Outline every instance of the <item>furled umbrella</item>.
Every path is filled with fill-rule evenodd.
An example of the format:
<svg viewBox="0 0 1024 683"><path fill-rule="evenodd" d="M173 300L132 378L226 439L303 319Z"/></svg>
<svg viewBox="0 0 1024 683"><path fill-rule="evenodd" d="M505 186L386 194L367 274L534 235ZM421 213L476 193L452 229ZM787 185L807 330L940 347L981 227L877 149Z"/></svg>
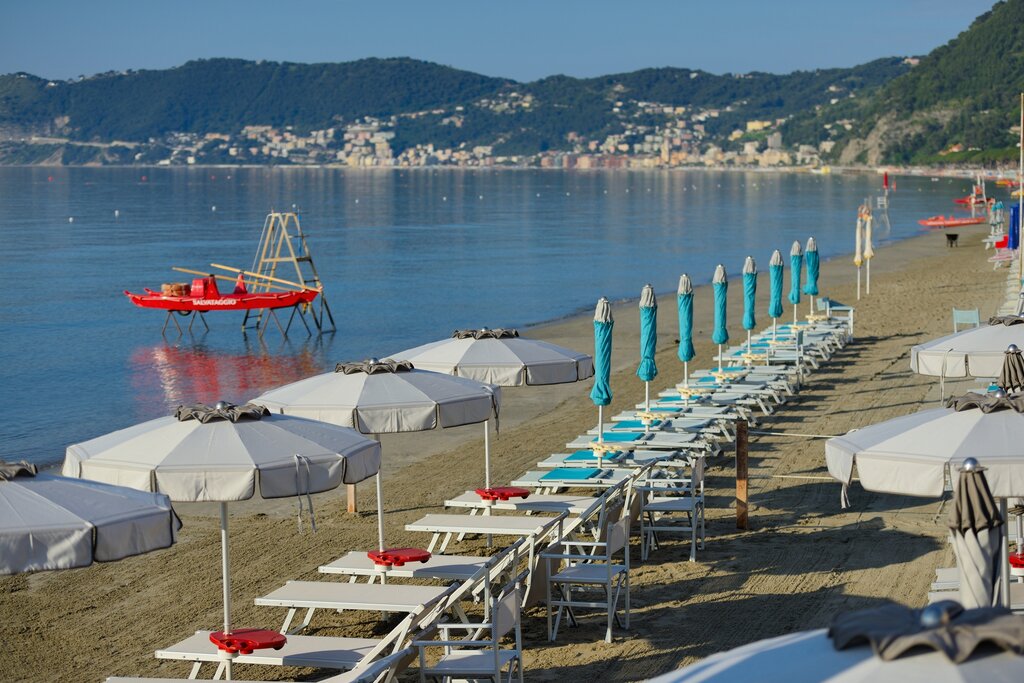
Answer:
<svg viewBox="0 0 1024 683"><path fill-rule="evenodd" d="M684 387L688 387L688 364L695 356L695 351L692 340L693 316L693 291L692 284L688 275L684 274L680 276L677 294L677 303L679 331L678 358L684 363Z"/></svg>
<svg viewBox="0 0 1024 683"><path fill-rule="evenodd" d="M301 522L304 499L309 507L310 526L315 529L311 494L331 490L344 483L356 483L376 474L380 465L380 445L352 430L307 419L270 413L262 406L250 404L238 406L222 402L213 407L200 404L178 407L174 416L155 419L68 447L63 466L63 475L129 486L138 490L164 493L173 502L216 502L220 504L222 554L224 635L231 635L230 572L228 503L258 496L265 499L297 497Z"/></svg>
<svg viewBox="0 0 1024 683"><path fill-rule="evenodd" d="M800 302L801 275L803 256L803 251L799 241L794 241L791 247L790 256L790 263L791 285L787 300L794 306L794 324L797 324L797 307Z"/></svg>
<svg viewBox="0 0 1024 683"><path fill-rule="evenodd" d="M12 463L0 461L0 575L84 567L96 562L108 562L168 547L174 543L180 523L167 496L113 485L37 472L36 466L26 462Z"/></svg>
<svg viewBox="0 0 1024 683"><path fill-rule="evenodd" d="M983 473L984 469L975 458L966 458L962 465L949 517L949 523L960 576L960 603L966 608L988 607L997 606L1001 603L998 593L999 585L999 553L1002 537L999 527L1005 524Z"/></svg>
<svg viewBox="0 0 1024 683"><path fill-rule="evenodd" d="M637 376L645 383L645 411L650 411L650 404L649 383L657 377L658 371L655 361L655 356L657 336L657 302L653 286L647 283L642 290L639 303L640 315L640 344L641 360L636 372Z"/></svg>
<svg viewBox="0 0 1024 683"><path fill-rule="evenodd" d="M756 299L757 277L757 271L756 264L752 256L748 256L745 260L743 271L744 305L743 327L747 332L747 349L749 354L751 347L751 331L756 327L755 303Z"/></svg>
<svg viewBox="0 0 1024 683"><path fill-rule="evenodd" d="M716 268L713 278L714 320L714 327L712 337L712 341L718 345L718 356L719 372L722 372L722 345L729 341L729 336L727 328L727 299L728 283L727 276L724 266L719 264Z"/></svg>
<svg viewBox="0 0 1024 683"><path fill-rule="evenodd" d="M603 436L604 432L603 413L604 407L610 404L612 399L612 393L610 385L610 373L612 349L612 337L614 322L610 304L606 298L602 297L597 304L593 321L595 350L594 357L594 384L590 393L591 400L598 408L598 443L599 459L603 452L604 446Z"/></svg>
<svg viewBox="0 0 1024 683"><path fill-rule="evenodd" d="M865 204L863 257L865 262L866 274L866 279L865 294L870 294L870 265L871 259L875 256L872 242L873 218L869 204Z"/></svg>
<svg viewBox="0 0 1024 683"><path fill-rule="evenodd" d="M855 249L853 262L857 269L857 299L860 300L861 296L861 270L864 262L863 255L863 237L865 221L868 215L865 205L861 205L858 209L857 218L855 226Z"/></svg>
<svg viewBox="0 0 1024 683"><path fill-rule="evenodd" d="M773 323L772 328L773 342L777 336L777 320L783 313L782 295L784 274L784 264L779 250L774 250L769 263L769 301L768 314L772 319Z"/></svg>
<svg viewBox="0 0 1024 683"><path fill-rule="evenodd" d="M269 391L253 400L275 412L309 418L356 429L360 433L376 436L383 433L413 432L481 423L498 418L501 396L499 388L479 381L418 369L409 361L370 359L362 362L338 363L334 371L307 378ZM382 510L382 483L379 475L376 480L378 512ZM379 549L384 547L382 515L378 514ZM349 488L349 509L354 511L355 491ZM485 469L489 487L489 454L485 452Z"/></svg>
<svg viewBox="0 0 1024 683"><path fill-rule="evenodd" d="M813 315L815 307L815 298L819 293L818 283L820 272L820 259L815 239L811 236L807 242L805 250L805 259L807 279L803 289L804 294L808 295L810 304L809 309L810 314Z"/></svg>
<svg viewBox="0 0 1024 683"><path fill-rule="evenodd" d="M388 355L410 362L417 369L447 374L496 386L513 387L571 383L588 379L594 373L592 357L545 341L521 337L517 330L502 328L457 330L448 338ZM485 470L485 487L490 489L490 420L484 421Z"/></svg>

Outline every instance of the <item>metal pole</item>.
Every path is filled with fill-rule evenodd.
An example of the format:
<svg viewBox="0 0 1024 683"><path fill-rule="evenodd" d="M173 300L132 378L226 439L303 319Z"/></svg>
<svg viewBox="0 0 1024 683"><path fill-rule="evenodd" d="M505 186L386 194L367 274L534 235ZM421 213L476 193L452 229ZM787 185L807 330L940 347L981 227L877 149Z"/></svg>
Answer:
<svg viewBox="0 0 1024 683"><path fill-rule="evenodd" d="M604 451L603 444L603 406L598 406L599 417L598 430L598 445L599 447L597 453L598 467L603 468L603 455Z"/></svg>
<svg viewBox="0 0 1024 683"><path fill-rule="evenodd" d="M1008 509L1006 498L1000 498L999 501L1001 515L1003 520L1003 537L1001 545L1000 591L1003 606L1009 609L1011 605L1010 590L1009 563L1009 537L1007 513ZM1018 537L1018 544L1021 542Z"/></svg>
<svg viewBox="0 0 1024 683"><path fill-rule="evenodd" d="M489 426L489 419L484 422L484 441L485 463L485 488L491 488L491 478L490 455Z"/></svg>
<svg viewBox="0 0 1024 683"><path fill-rule="evenodd" d="M868 295L870 294L870 259L866 259L866 281L865 294Z"/></svg>
<svg viewBox="0 0 1024 683"><path fill-rule="evenodd" d="M721 373L723 368L722 361L722 345L718 343L718 365L719 373Z"/></svg>
<svg viewBox="0 0 1024 683"><path fill-rule="evenodd" d="M227 507L227 502L220 502L220 509L222 554L222 579L224 634L228 636L231 632L230 585L230 566L228 532L229 526ZM232 661L230 656L225 660L226 668L226 680L231 680L232 673L231 669Z"/></svg>
<svg viewBox="0 0 1024 683"><path fill-rule="evenodd" d="M375 479L377 502L377 517L378 539L378 550L382 552L385 548L384 535L384 517L383 494L383 488L381 475L378 469Z"/></svg>
<svg viewBox="0 0 1024 683"><path fill-rule="evenodd" d="M649 385L649 381L645 381L645 411L648 412L650 411L650 398Z"/></svg>

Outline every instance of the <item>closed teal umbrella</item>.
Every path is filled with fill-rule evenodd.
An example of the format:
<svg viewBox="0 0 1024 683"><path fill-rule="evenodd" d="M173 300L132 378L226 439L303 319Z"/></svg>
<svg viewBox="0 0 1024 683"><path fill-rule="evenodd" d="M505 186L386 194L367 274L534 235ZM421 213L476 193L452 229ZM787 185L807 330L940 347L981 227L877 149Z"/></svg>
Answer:
<svg viewBox="0 0 1024 683"><path fill-rule="evenodd" d="M640 343L641 361L636 372L637 376L645 382L645 410L650 411L649 382L656 378L658 371L655 361L655 354L657 334L657 303L655 293L651 285L647 283L642 290L639 306L640 310Z"/></svg>
<svg viewBox="0 0 1024 683"><path fill-rule="evenodd" d="M724 266L719 264L716 268L713 280L714 310L714 328L711 340L718 345L719 372L722 368L722 345L728 342L729 336L726 325L727 311L727 298L728 284L726 272Z"/></svg>
<svg viewBox="0 0 1024 683"><path fill-rule="evenodd" d="M751 347L751 331L756 325L755 308L755 304L757 281L757 273L756 264L752 256L748 256L745 261L743 269L744 305L743 326L747 333L748 354Z"/></svg>
<svg viewBox="0 0 1024 683"><path fill-rule="evenodd" d="M594 385L590 394L590 398L599 409L598 442L603 444L603 407L611 404L612 396L610 384L610 371L612 348L612 333L614 324L610 305L607 299L603 297L597 303L594 318L594 338L595 342L594 365Z"/></svg>
<svg viewBox="0 0 1024 683"><path fill-rule="evenodd" d="M790 253L791 275L791 286L788 298L789 302L794 305L794 325L797 321L797 314L796 307L800 302L800 285L803 255L802 248L799 241L794 241Z"/></svg>
<svg viewBox="0 0 1024 683"><path fill-rule="evenodd" d="M803 289L804 294L807 294L810 300L810 313L814 314L814 299L819 293L818 282L820 271L820 260L815 240L812 236L807 241L805 252L805 256L807 277L807 281Z"/></svg>
<svg viewBox="0 0 1024 683"><path fill-rule="evenodd" d="M784 269L784 264L779 250L775 250L770 260L769 269L770 289L768 315L773 319L773 341L776 337L777 319L783 314L782 296Z"/></svg>
<svg viewBox="0 0 1024 683"><path fill-rule="evenodd" d="M677 300L679 324L679 336L678 357L684 364L684 386L688 386L688 362L696 356L692 341L693 313L693 293L692 284L688 275L684 274L680 278L677 293Z"/></svg>

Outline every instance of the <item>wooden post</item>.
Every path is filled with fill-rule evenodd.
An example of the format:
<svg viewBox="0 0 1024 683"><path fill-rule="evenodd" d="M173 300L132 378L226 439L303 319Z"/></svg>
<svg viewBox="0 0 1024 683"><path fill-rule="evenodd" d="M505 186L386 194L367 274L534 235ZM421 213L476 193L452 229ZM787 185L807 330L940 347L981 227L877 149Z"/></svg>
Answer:
<svg viewBox="0 0 1024 683"><path fill-rule="evenodd" d="M358 513L356 485L352 484L346 485L347 507L347 511L350 513Z"/></svg>
<svg viewBox="0 0 1024 683"><path fill-rule="evenodd" d="M735 432L736 454L736 529L747 530L748 526L748 423L742 419L737 419Z"/></svg>

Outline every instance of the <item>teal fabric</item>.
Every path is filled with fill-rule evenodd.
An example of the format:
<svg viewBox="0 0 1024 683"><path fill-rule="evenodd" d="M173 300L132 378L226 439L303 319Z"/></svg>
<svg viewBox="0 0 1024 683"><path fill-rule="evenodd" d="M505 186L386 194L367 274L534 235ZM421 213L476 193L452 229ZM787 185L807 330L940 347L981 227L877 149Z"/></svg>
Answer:
<svg viewBox="0 0 1024 683"><path fill-rule="evenodd" d="M646 429L649 427L640 420L624 420L610 425L609 428L615 430L631 430ZM649 426L652 428L659 426L662 422L659 420L655 420Z"/></svg>
<svg viewBox="0 0 1024 683"><path fill-rule="evenodd" d="M612 349L612 334L614 322L603 323L594 320L595 352L593 360L594 366L594 385L589 397L596 406L608 406L612 400L612 393L610 385L610 369Z"/></svg>
<svg viewBox="0 0 1024 683"><path fill-rule="evenodd" d="M800 292L800 287L802 264L803 258L802 254L791 254L790 258L791 262L791 287L788 296L788 300L791 304L795 305L799 304L801 299Z"/></svg>
<svg viewBox="0 0 1024 683"><path fill-rule="evenodd" d="M818 252L815 250L805 252L806 260L807 281L803 289L803 293L811 296L815 296L819 294L818 282L820 270L820 261Z"/></svg>
<svg viewBox="0 0 1024 683"><path fill-rule="evenodd" d="M726 344L729 340L729 334L726 326L727 308L727 300L728 282L713 283L714 303L714 328L712 336L712 341L716 344Z"/></svg>
<svg viewBox="0 0 1024 683"><path fill-rule="evenodd" d="M693 292L686 294L681 294L677 296L678 313L679 321L679 336L678 357L680 361L687 362L691 360L695 357L695 352L692 340L693 314Z"/></svg>
<svg viewBox="0 0 1024 683"><path fill-rule="evenodd" d="M636 440L641 436L635 433L621 432L604 432L601 438L601 441L606 442L615 442L619 443L624 442L631 442ZM591 441L597 442L600 438L596 436Z"/></svg>
<svg viewBox="0 0 1024 683"><path fill-rule="evenodd" d="M782 296L784 273L784 265L771 265L769 268L770 290L768 316L774 319L781 317L783 313Z"/></svg>
<svg viewBox="0 0 1024 683"><path fill-rule="evenodd" d="M559 481L579 481L593 478L599 474L602 470L595 468L558 468L546 473L539 478L542 481L558 480Z"/></svg>
<svg viewBox="0 0 1024 683"><path fill-rule="evenodd" d="M636 375L645 382L653 381L659 373L655 361L655 355L657 332L657 305L650 307L640 307L640 331L641 339L640 343L641 359Z"/></svg>
<svg viewBox="0 0 1024 683"><path fill-rule="evenodd" d="M743 273L744 299L744 312L742 325L745 330L752 330L756 327L755 304L757 281L757 272L753 273Z"/></svg>
<svg viewBox="0 0 1024 683"><path fill-rule="evenodd" d="M565 462L573 462L597 460L597 455L591 450L578 450L564 458ZM624 453L623 451L607 452L602 458L606 460L614 460L620 458Z"/></svg>

